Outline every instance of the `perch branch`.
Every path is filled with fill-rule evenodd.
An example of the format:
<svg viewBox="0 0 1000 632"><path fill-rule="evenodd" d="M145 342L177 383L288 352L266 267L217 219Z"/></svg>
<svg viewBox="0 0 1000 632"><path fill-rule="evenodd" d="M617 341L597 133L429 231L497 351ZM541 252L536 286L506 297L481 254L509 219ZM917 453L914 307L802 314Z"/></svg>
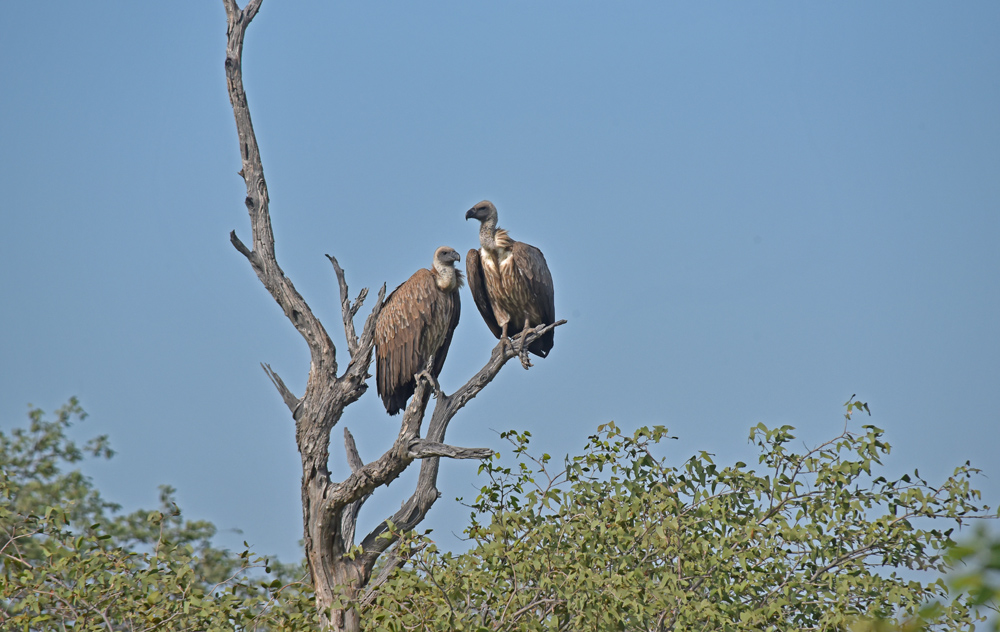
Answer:
<svg viewBox="0 0 1000 632"><path fill-rule="evenodd" d="M459 410L476 396L487 384L493 380L507 361L518 356L512 345L505 345L502 340L493 350L489 361L478 373L463 386L444 399L446 407L441 410L441 402L436 406L427 436L431 440L441 441L448 422L454 415ZM528 330L523 333L526 337L523 343L526 347L539 338L556 327L566 324L567 320L560 320L552 324L542 325Z"/></svg>

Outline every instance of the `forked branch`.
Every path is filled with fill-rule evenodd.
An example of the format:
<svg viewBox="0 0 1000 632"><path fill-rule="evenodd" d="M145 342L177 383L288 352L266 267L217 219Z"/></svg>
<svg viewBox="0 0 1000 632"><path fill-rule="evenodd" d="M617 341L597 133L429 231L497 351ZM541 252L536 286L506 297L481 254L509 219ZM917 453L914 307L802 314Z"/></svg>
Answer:
<svg viewBox="0 0 1000 632"><path fill-rule="evenodd" d="M349 352L353 357L359 349L358 338L355 332L353 320L367 296L368 288L363 288L352 306L348 296L348 288L343 270L334 256L327 254L326 256L330 261L335 271L338 281L342 311L342 315Z"/></svg>

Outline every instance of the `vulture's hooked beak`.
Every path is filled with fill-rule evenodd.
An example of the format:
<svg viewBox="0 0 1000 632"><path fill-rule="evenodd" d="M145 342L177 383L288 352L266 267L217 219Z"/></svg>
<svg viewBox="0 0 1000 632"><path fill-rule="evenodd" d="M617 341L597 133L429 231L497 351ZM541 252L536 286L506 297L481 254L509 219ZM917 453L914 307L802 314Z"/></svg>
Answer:
<svg viewBox="0 0 1000 632"><path fill-rule="evenodd" d="M465 215L465 219L467 220L471 218L475 218L476 214L476 213L475 209L471 209L467 211Z"/></svg>

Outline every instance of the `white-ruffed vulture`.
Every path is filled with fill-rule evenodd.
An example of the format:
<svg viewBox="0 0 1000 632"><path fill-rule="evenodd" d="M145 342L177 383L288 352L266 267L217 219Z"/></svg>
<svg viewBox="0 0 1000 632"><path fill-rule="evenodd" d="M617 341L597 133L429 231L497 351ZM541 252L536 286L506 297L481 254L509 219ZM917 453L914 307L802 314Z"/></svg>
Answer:
<svg viewBox="0 0 1000 632"><path fill-rule="evenodd" d="M443 366L460 314L459 288L463 283L461 272L453 264L461 258L453 248L441 247L436 250L431 268L419 270L389 295L379 315L375 329L377 391L390 415L395 415L406 406L406 402L415 390L417 374L423 371L432 355L434 360L430 373L436 380Z"/></svg>
<svg viewBox="0 0 1000 632"><path fill-rule="evenodd" d="M466 212L466 219L475 218L481 222L479 233L481 248L470 250L467 255L466 268L470 290L479 311L492 332L498 339L505 340L527 329L555 322L554 293L552 278L542 252L536 247L511 239L506 230L497 228L497 210L491 202L484 200ZM527 346L529 352L541 357L546 357L554 345L554 328Z"/></svg>

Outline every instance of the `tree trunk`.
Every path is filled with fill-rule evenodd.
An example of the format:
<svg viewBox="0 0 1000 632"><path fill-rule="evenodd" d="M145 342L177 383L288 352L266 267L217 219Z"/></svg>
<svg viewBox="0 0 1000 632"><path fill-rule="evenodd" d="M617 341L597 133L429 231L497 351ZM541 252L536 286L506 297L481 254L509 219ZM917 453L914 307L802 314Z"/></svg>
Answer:
<svg viewBox="0 0 1000 632"><path fill-rule="evenodd" d="M375 589L406 561L406 555L393 551L378 578L372 583L371 572L379 558L398 541L398 534L416 528L440 494L436 487L439 457L483 459L493 454L486 448L460 448L442 443L451 418L493 380L505 363L516 356L513 345L498 343L485 366L451 397L435 390L436 401L425 439L420 434L429 392L437 387L426 370L418 375L417 387L403 415L400 431L392 446L374 462L362 463L351 435L345 428L345 450L352 474L339 484L332 481L328 467L330 435L346 407L365 394L373 352L375 324L386 296L384 284L358 337L353 320L368 294L365 288L351 303L345 276L335 257L328 255L339 284L344 332L351 359L346 371L338 376L335 346L325 329L276 262L267 188L242 79L242 55L245 30L260 8L262 0L250 0L241 11L234 0L223 0L228 20L225 71L238 134L243 176L247 192L245 203L250 216L253 248L248 248L232 231L230 239L309 346L311 360L306 392L301 399L293 394L268 364L262 366L286 404L296 425L296 440L302 463L302 494L305 549L323 629L359 631L363 609L373 601ZM394 480L416 459L424 459L414 494L397 513L384 520L355 547L355 529L358 510L375 489ZM524 347L566 321L560 321L524 332ZM396 530L388 535L390 520Z"/></svg>

